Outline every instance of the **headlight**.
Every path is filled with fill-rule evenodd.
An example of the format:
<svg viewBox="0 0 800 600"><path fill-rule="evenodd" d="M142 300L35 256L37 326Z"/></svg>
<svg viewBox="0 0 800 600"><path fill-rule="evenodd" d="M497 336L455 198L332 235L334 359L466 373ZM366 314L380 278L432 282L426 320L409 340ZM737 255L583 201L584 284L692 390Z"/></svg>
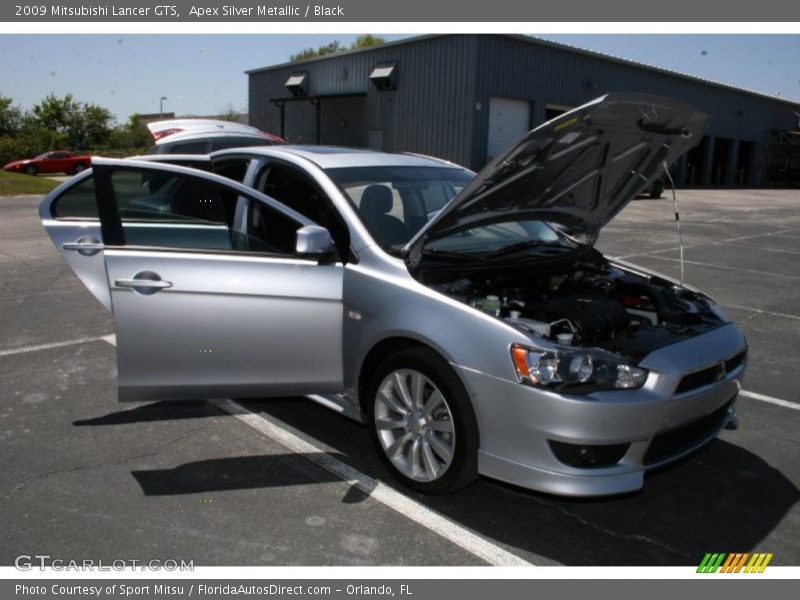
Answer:
<svg viewBox="0 0 800 600"><path fill-rule="evenodd" d="M648 371L627 363L601 352L581 349L561 348L554 350L545 350L513 345L511 350L514 366L520 382L525 384L562 391L576 393L587 393L600 390L627 389L640 388L646 380Z"/></svg>

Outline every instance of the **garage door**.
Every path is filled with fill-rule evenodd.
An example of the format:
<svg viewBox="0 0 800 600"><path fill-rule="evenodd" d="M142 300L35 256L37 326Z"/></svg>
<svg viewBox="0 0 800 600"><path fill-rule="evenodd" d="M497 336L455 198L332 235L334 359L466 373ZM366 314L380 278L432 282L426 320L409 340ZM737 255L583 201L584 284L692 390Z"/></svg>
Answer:
<svg viewBox="0 0 800 600"><path fill-rule="evenodd" d="M521 100L496 97L490 97L489 108L490 113L489 120L489 129L487 153L489 159L495 157L530 130L530 102Z"/></svg>

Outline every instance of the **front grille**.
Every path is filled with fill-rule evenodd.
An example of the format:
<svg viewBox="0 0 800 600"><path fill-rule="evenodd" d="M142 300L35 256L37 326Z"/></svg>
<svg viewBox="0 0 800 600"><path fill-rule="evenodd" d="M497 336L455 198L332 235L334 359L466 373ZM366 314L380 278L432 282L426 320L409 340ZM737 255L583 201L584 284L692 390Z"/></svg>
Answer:
<svg viewBox="0 0 800 600"><path fill-rule="evenodd" d="M679 383L674 394L679 394L712 384L722 379L728 374L743 364L746 357L746 351L743 351L725 361L702 370L684 376Z"/></svg>
<svg viewBox="0 0 800 600"><path fill-rule="evenodd" d="M744 363L746 356L746 351L742 351L742 352L729 359L725 363L725 369L726 373L730 373Z"/></svg>
<svg viewBox="0 0 800 600"><path fill-rule="evenodd" d="M722 363L710 367L690 374L683 377L676 389L675 393L680 394L694 389L713 384L715 382L720 380L724 375Z"/></svg>
<svg viewBox="0 0 800 600"><path fill-rule="evenodd" d="M650 465L658 463L680 454L693 448L712 435L721 426L733 401L733 398L724 405L704 417L690 423L655 436L644 456L644 465Z"/></svg>

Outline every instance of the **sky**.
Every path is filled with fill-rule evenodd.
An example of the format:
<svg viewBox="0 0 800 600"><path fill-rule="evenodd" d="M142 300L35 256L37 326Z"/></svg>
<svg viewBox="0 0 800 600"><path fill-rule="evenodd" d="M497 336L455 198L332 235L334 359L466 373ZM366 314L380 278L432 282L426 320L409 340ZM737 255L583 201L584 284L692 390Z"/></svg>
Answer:
<svg viewBox="0 0 800 600"><path fill-rule="evenodd" d="M60 95L70 92L79 100L105 106L122 122L133 112L150 113L159 111L159 97L166 96L164 111L184 115L218 114L231 108L245 112L247 104L247 79L244 70L286 62L290 55L308 47L316 47L337 40L348 46L356 35L189 35L183 34L149 35L42 35L0 35L0 95L9 96L27 110L49 93ZM581 34L540 36L552 40L774 95L800 102L800 35L643 35ZM408 36L384 35L388 41Z"/></svg>

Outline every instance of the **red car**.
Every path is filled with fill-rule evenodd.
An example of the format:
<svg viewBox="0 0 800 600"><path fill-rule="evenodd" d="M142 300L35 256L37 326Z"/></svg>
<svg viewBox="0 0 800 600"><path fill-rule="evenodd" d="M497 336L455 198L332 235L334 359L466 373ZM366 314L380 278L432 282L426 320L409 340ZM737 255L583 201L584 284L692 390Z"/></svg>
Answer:
<svg viewBox="0 0 800 600"><path fill-rule="evenodd" d="M44 153L32 159L25 159L11 162L4 166L4 171L15 172L22 172L31 175L50 173L59 173L76 174L86 169L91 167L91 156L61 150L63 151L53 151Z"/></svg>

